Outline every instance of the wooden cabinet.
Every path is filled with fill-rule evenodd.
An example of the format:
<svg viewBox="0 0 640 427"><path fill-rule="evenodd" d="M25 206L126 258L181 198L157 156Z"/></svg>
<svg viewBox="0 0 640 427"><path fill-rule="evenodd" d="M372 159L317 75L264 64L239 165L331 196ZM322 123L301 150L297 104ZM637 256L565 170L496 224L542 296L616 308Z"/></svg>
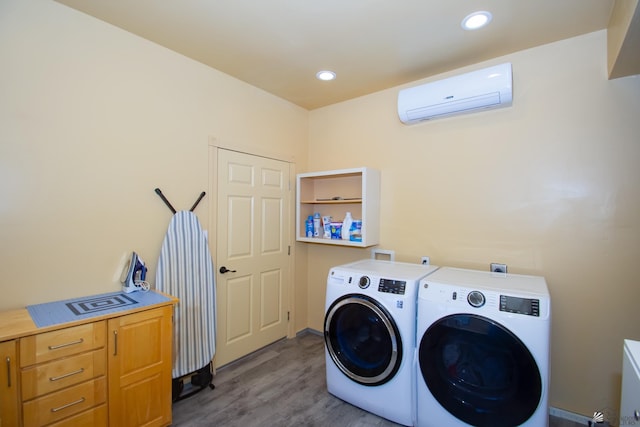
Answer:
<svg viewBox="0 0 640 427"><path fill-rule="evenodd" d="M349 169L297 174L296 203L296 235L298 241L345 246L364 247L372 246L379 243L380 178L379 171L369 168L355 168ZM353 219L362 219L362 241L358 242L346 240L323 238L322 234L318 237L306 237L305 232L305 222L309 216L317 212L322 216L331 216L335 222L342 222L347 212L351 213Z"/></svg>
<svg viewBox="0 0 640 427"><path fill-rule="evenodd" d="M9 320L20 327L4 327L0 340L0 427L80 427L167 426L171 424L173 306L178 299L172 298L165 301L136 309L126 310L71 323L38 328L31 320L26 310L0 313L0 325L6 325Z"/></svg>
<svg viewBox="0 0 640 427"><path fill-rule="evenodd" d="M109 375L109 413L110 425L119 427L132 426L164 426L171 423L171 378L172 356L172 307L168 306L111 319L108 321L109 341L108 369Z"/></svg>
<svg viewBox="0 0 640 427"><path fill-rule="evenodd" d="M107 387L105 375L106 371L106 321L99 321L30 336L20 339L21 393L23 420L23 427L34 427L50 425L55 422L59 425L69 425L68 417L90 417L97 426L107 426L105 417L100 424L93 413L106 405Z"/></svg>
<svg viewBox="0 0 640 427"><path fill-rule="evenodd" d="M15 340L0 342L0 360L1 364L0 371L0 427L5 426L15 426L19 425L20 414L19 407L18 380L18 362L16 357L17 353Z"/></svg>
<svg viewBox="0 0 640 427"><path fill-rule="evenodd" d="M620 417L620 425L640 425L640 341L624 340L623 355L622 387Z"/></svg>

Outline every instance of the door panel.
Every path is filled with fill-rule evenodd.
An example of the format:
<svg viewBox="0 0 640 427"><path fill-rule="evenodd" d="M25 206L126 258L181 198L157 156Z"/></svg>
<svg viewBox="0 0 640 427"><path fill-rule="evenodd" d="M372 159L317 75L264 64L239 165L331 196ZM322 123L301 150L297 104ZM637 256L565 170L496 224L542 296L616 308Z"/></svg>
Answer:
<svg viewBox="0 0 640 427"><path fill-rule="evenodd" d="M282 321L281 316L282 311L281 308L282 292L281 283L282 283L280 270L274 270L261 273L261 321L260 325L262 329L267 328Z"/></svg>
<svg viewBox="0 0 640 427"><path fill-rule="evenodd" d="M263 201L261 221L262 223L262 237L261 241L263 254L270 253L277 253L282 251L282 225L281 225L283 214L282 199L264 199Z"/></svg>
<svg viewBox="0 0 640 427"><path fill-rule="evenodd" d="M252 311L251 302L253 301L252 290L253 288L250 275L244 277L228 279L226 286L225 312L228 314L225 318L226 330L227 330L226 339L226 343L231 344L235 341L246 337L251 334L251 315Z"/></svg>
<svg viewBox="0 0 640 427"><path fill-rule="evenodd" d="M227 225L228 229L227 254L229 259L241 257L250 257L253 252L252 232L251 228L253 221L252 214L253 216L252 198L248 197L228 197L228 208L229 212Z"/></svg>
<svg viewBox="0 0 640 427"><path fill-rule="evenodd" d="M218 318L220 322L217 340L216 366L221 366L286 336L288 325L288 286L290 265L289 250L291 221L289 214L291 203L289 163L271 159L217 148L217 192L216 251L218 267L225 266L230 272L218 275Z"/></svg>
<svg viewBox="0 0 640 427"><path fill-rule="evenodd" d="M111 425L124 426L164 426L171 423L171 411L172 327L173 306L165 306L107 320L110 339L108 346L109 398L109 417Z"/></svg>
<svg viewBox="0 0 640 427"><path fill-rule="evenodd" d="M0 426L10 426L19 425L19 420L18 381L18 366L16 345L16 341L0 342L0 361L3 365L0 369Z"/></svg>

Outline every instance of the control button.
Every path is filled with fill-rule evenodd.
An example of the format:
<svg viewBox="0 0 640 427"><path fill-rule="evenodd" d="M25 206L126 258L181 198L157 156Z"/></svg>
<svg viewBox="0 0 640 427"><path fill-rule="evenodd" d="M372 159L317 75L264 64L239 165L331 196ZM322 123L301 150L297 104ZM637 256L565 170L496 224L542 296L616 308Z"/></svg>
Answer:
<svg viewBox="0 0 640 427"><path fill-rule="evenodd" d="M365 289L369 287L370 283L370 278L366 276L362 276L359 281L359 282L358 286L362 289Z"/></svg>
<svg viewBox="0 0 640 427"><path fill-rule="evenodd" d="M481 292L477 291L473 291L468 294L467 299L468 303L473 307L477 308L481 307L485 304L486 300L484 295Z"/></svg>
<svg viewBox="0 0 640 427"><path fill-rule="evenodd" d="M457 300L457 292L454 291L452 295L452 300Z"/></svg>

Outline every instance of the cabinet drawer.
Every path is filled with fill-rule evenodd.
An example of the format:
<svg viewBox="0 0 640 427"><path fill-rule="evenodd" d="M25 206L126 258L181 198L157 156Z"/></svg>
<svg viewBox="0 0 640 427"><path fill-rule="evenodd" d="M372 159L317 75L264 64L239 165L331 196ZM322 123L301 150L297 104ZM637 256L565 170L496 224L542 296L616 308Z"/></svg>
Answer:
<svg viewBox="0 0 640 427"><path fill-rule="evenodd" d="M108 425L107 420L107 405L104 404L86 411L50 425L47 427L105 427Z"/></svg>
<svg viewBox="0 0 640 427"><path fill-rule="evenodd" d="M100 321L58 330L31 336L20 339L20 358L21 366L24 367L43 362L95 349L100 347L104 347L106 339L106 326L104 321Z"/></svg>
<svg viewBox="0 0 640 427"><path fill-rule="evenodd" d="M92 351L38 365L25 369L21 372L22 388L22 396L23 400L27 400L76 384L80 383L105 374L106 366L106 361L105 348Z"/></svg>
<svg viewBox="0 0 640 427"><path fill-rule="evenodd" d="M95 406L106 402L106 381L105 377L94 379L27 402L23 403L23 411L24 427L37 427L46 425L51 423L79 413Z"/></svg>

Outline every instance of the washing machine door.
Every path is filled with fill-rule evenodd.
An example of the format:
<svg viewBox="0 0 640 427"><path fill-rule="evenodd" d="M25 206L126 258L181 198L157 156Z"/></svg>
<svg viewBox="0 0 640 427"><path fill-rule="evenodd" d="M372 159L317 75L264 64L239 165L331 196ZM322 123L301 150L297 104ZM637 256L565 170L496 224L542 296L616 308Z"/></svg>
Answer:
<svg viewBox="0 0 640 427"><path fill-rule="evenodd" d="M355 294L347 294L336 300L327 311L324 324L324 332L326 348L336 366L348 377L352 380L363 385L374 386L383 384L393 378L400 366L402 358L402 341L397 327L392 317L384 307L374 299L365 295Z"/></svg>
<svg viewBox="0 0 640 427"><path fill-rule="evenodd" d="M542 386L539 369L531 353L517 336L493 320L480 316L468 314L457 314L442 318L427 329L419 343L419 364L423 379L433 396L449 413L472 426L483 427L516 427L529 419L536 409L541 398Z"/></svg>

